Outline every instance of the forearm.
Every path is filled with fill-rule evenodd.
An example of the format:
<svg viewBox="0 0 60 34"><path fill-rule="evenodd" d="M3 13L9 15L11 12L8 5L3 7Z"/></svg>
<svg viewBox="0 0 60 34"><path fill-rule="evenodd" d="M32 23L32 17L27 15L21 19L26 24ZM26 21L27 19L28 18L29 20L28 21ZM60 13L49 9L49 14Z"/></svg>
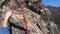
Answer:
<svg viewBox="0 0 60 34"><path fill-rule="evenodd" d="M10 34L10 30L9 32L10 27L8 25L8 18L6 17L3 22L2 25L0 34Z"/></svg>
<svg viewBox="0 0 60 34"><path fill-rule="evenodd" d="M10 30L9 32L10 27L8 25L8 20L10 16L11 16L13 12L11 10L7 12L5 16L6 16L2 24L1 30L0 34L10 34Z"/></svg>
<svg viewBox="0 0 60 34"><path fill-rule="evenodd" d="M2 27L8 27L8 18L6 16L3 22Z"/></svg>

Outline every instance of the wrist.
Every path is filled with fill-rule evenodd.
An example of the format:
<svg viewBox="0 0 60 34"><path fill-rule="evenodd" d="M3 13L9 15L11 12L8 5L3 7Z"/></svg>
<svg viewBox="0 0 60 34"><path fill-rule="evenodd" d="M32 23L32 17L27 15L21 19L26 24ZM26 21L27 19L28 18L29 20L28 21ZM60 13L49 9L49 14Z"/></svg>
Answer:
<svg viewBox="0 0 60 34"><path fill-rule="evenodd" d="M9 17L8 19L6 16L4 20L7 21L8 21Z"/></svg>
<svg viewBox="0 0 60 34"><path fill-rule="evenodd" d="M5 17L5 19L9 19L9 17Z"/></svg>

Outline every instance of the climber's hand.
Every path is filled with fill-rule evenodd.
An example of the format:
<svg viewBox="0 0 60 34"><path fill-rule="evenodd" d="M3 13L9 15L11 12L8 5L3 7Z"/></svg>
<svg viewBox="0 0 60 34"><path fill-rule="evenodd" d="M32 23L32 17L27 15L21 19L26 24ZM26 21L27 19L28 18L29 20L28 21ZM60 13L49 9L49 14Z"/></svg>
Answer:
<svg viewBox="0 0 60 34"><path fill-rule="evenodd" d="M12 9L11 11L10 9L6 14L6 18L9 18L13 13Z"/></svg>

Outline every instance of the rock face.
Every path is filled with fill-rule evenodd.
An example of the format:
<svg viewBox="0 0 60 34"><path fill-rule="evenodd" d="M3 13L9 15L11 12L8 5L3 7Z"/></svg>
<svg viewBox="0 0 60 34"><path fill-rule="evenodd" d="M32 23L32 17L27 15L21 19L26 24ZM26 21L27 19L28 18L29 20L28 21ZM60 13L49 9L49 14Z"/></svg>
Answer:
<svg viewBox="0 0 60 34"><path fill-rule="evenodd" d="M1 4L6 0L0 0L0 7L1 5Z"/></svg>
<svg viewBox="0 0 60 34"><path fill-rule="evenodd" d="M51 10L53 17L54 20L57 25L57 26L60 32L60 25L59 27L60 23L60 7L56 7L48 6L46 7Z"/></svg>
<svg viewBox="0 0 60 34"><path fill-rule="evenodd" d="M58 31L58 29L55 23L53 22L53 19L51 15L52 15L51 11L45 7L44 7L44 5L41 3L41 0L22 0L22 5L25 7L23 8L25 12L26 18L27 18L28 30L29 31L29 34L55 34L55 32L57 32ZM11 34L26 34L26 27L25 27L24 19L22 14L22 9L21 9L20 1L19 0L9 0L9 1L7 1L5 0L4 3L2 2L2 0L1 0L2 3L0 3L1 4L1 7L0 8L2 9L0 10L0 21L2 23L3 20L4 20L5 14L6 12L11 9L13 10L13 15L10 17L9 21L11 25ZM3 5L2 5L3 4ZM54 29L55 29L55 30ZM58 34L58 33L57 34Z"/></svg>

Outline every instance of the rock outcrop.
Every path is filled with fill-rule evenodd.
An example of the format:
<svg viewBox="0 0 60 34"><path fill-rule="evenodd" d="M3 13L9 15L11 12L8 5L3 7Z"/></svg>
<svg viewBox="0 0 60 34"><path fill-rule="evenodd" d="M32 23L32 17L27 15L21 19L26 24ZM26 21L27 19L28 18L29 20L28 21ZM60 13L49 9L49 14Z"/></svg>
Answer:
<svg viewBox="0 0 60 34"><path fill-rule="evenodd" d="M56 31L57 33L58 29L56 25L53 21L52 14L50 10L45 7L44 6L41 2L41 0L22 0L22 5L24 6L23 10L24 9L27 20L28 28L29 33L32 34L55 34L55 32ZM4 19L5 15L5 14L8 10L12 9L13 10L13 14L10 18L9 20L11 27L11 31L12 29L11 34L26 34L26 29L23 16L22 13L21 5L20 4L20 0L6 0L8 1L4 0L1 0L0 3L1 1L0 6L1 10L0 11L0 20L1 24ZM53 30L55 29L55 31Z"/></svg>

